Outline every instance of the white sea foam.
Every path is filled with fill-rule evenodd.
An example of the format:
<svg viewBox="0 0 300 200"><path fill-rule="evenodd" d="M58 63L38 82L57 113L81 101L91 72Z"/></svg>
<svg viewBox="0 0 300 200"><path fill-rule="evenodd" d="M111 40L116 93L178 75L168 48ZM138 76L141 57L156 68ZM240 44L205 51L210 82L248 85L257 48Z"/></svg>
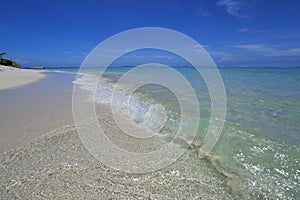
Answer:
<svg viewBox="0 0 300 200"><path fill-rule="evenodd" d="M103 104L112 103L112 97L114 89L118 88L118 91L114 93L115 97L114 96L113 106L117 107L118 111L129 116L132 120L141 125L157 133L168 134L175 132L177 122L172 118L167 116L166 110L161 104L147 101L137 94L128 94L127 88L130 86L123 85L116 87L117 83L113 83L107 78L103 77L99 78L96 74L83 74L77 78L74 82L76 84L82 89L90 92L91 94L87 100ZM161 131L165 125L165 131ZM166 123L167 119L169 121L167 125Z"/></svg>

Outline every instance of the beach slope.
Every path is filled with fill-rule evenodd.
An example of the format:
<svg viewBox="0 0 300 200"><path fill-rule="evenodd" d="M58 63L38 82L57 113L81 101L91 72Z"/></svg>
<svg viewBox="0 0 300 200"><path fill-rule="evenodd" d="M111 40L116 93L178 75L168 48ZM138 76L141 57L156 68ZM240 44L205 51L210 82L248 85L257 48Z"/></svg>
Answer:
<svg viewBox="0 0 300 200"><path fill-rule="evenodd" d="M19 69L11 67L0 65L0 90L5 89L9 89L17 87L31 83L39 80L45 77L45 75L40 73L39 71L24 69Z"/></svg>

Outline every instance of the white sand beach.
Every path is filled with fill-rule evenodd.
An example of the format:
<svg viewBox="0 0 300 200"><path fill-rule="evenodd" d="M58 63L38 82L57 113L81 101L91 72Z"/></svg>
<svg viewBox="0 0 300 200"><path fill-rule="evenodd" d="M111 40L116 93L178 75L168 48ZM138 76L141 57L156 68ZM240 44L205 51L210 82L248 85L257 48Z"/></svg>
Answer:
<svg viewBox="0 0 300 200"><path fill-rule="evenodd" d="M20 86L28 84L39 80L45 77L46 76L38 71L25 69L20 69L6 66L0 65L0 90L5 89L15 88Z"/></svg>
<svg viewBox="0 0 300 200"><path fill-rule="evenodd" d="M207 160L197 159L197 154L190 149L177 161L164 169L144 174L132 174L113 169L97 160L87 151L81 140L73 123L71 102L72 94L72 80L74 76L62 73L46 73L47 78L24 87L0 91L1 100L0 131L1 138L0 161L1 172L0 177L0 192L5 199L49 199L53 198L74 199L181 199L188 197L192 199L202 198L206 199L221 197L225 199L234 199L227 184L228 177L216 171ZM97 106L97 115L101 124L111 140L116 144L133 152L143 149L147 151L156 147L157 142L152 143L147 140L143 142L137 142L121 134L121 130L117 127L109 111L109 107L104 104Z"/></svg>

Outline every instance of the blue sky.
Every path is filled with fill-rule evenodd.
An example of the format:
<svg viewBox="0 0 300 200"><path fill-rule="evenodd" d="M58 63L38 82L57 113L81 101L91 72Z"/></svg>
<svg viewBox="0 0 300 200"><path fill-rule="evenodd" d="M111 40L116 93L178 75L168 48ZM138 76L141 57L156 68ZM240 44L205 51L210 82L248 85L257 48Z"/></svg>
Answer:
<svg viewBox="0 0 300 200"><path fill-rule="evenodd" d="M300 1L294 0L185 0L154 0L148 1L122 0L99 0L95 1L89 0L82 1L50 0L30 0L22 1L12 0L6 1L0 0L1 12L0 50L8 53L7 58L11 57L24 66L42 65L47 66L79 66L89 51L102 41L115 34L129 29L141 27L164 27L179 31L193 38L205 47L218 66L300 66Z"/></svg>

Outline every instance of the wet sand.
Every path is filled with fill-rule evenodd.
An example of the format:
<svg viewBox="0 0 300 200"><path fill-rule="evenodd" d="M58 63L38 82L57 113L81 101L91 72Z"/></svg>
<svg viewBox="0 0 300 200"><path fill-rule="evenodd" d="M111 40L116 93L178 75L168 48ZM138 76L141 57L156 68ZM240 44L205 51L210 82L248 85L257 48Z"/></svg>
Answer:
<svg viewBox="0 0 300 200"><path fill-rule="evenodd" d="M1 102L0 107L0 134L1 138L0 143L0 152L2 152L23 146L31 142L45 134L55 129L68 125L73 124L72 107L72 81L75 75L71 75L59 73L45 73L45 78L37 82L35 82L16 88L4 90L0 90L0 98Z"/></svg>

